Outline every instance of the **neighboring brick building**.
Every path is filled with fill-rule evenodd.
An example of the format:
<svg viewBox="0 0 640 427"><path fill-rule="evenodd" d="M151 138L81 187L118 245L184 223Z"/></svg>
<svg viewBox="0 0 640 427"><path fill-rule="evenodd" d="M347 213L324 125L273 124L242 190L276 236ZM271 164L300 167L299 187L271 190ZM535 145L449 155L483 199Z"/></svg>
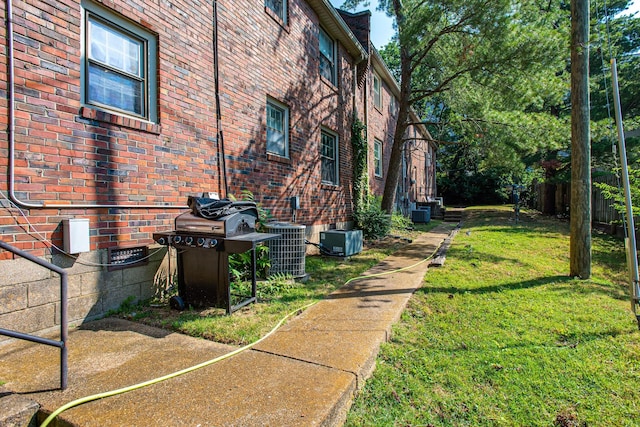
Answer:
<svg viewBox="0 0 640 427"><path fill-rule="evenodd" d="M76 322L102 315L129 297L146 298L152 296L154 275L163 255L152 242L152 232L172 229L174 217L185 210L187 196L211 192L239 197L246 189L279 220L292 221L289 198L298 195L301 201L295 222L307 225L309 238L316 241L319 230L350 226L352 218L351 187L351 126L354 113L369 127L371 190L380 195L387 164L398 86L369 42L369 14L339 13L324 0L171 1L129 0L9 0L0 9L9 25L2 28L0 119L9 130L0 141L3 154L0 169L8 179L0 184L4 198L0 214L3 241L69 269L71 319ZM10 328L22 322L30 332L50 329L59 320L56 277L2 251L0 271L5 279L0 285L0 327ZM404 204L435 195L433 144L425 143L426 129L407 153L399 201ZM88 219L91 250L71 258L50 246L63 247L63 219ZM104 265L113 260L109 250L136 247L154 253L147 265L115 270Z"/></svg>

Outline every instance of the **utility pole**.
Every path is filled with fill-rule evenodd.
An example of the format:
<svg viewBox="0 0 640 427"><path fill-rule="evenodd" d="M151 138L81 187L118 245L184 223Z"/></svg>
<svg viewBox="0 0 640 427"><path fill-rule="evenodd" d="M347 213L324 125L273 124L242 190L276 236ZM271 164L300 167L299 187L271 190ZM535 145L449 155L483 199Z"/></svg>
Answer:
<svg viewBox="0 0 640 427"><path fill-rule="evenodd" d="M571 0L571 97L572 111L571 116L572 146L571 155L572 161L570 215L570 275L584 279L591 278L591 205L590 130L589 70L589 0Z"/></svg>

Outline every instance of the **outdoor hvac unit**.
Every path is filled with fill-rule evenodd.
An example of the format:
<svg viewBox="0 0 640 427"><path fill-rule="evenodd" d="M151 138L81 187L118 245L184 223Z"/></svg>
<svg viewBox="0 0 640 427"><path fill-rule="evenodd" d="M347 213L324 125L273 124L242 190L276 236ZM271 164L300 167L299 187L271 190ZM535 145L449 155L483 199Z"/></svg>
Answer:
<svg viewBox="0 0 640 427"><path fill-rule="evenodd" d="M269 248L270 259L271 265L269 269L269 274L289 274L296 278L305 276L305 256L306 252L305 239L305 226L283 222L275 222L266 224L266 233L280 234L282 237L267 241L266 244Z"/></svg>
<svg viewBox="0 0 640 427"><path fill-rule="evenodd" d="M428 206L421 206L416 210L412 210L411 214L411 218L414 223L426 223L430 222L431 218L431 208Z"/></svg>
<svg viewBox="0 0 640 427"><path fill-rule="evenodd" d="M329 230L320 233L320 243L323 248L338 256L350 256L361 252L363 243L362 230Z"/></svg>

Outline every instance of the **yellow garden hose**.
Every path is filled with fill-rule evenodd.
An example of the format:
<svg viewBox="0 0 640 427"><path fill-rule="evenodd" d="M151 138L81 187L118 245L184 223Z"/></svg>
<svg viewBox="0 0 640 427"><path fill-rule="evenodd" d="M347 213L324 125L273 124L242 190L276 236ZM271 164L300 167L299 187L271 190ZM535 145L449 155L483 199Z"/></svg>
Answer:
<svg viewBox="0 0 640 427"><path fill-rule="evenodd" d="M271 335L281 326L284 321L293 315L307 309L319 301L315 301L291 312L281 319L269 333L254 342L223 355L185 369L134 385L110 391L92 395L81 398L68 403L62 406L52 413L40 426L45 427L56 417L61 413L76 406L92 401L132 391L164 381L199 369L213 364L231 357L253 347L267 338Z"/></svg>
<svg viewBox="0 0 640 427"><path fill-rule="evenodd" d="M319 301L315 301L289 313L278 322L271 331L259 339L251 343L226 354L182 370L140 383L126 387L110 391L84 397L70 402L62 406L47 417L40 427L45 427L60 414L65 411L76 406L96 400L121 394L139 389L168 380L213 364L236 355L255 346L270 336L290 317L316 304ZM348 284L353 281L362 279L382 276L395 273L413 268L431 259L444 243L444 240L428 257L410 266L405 267L389 271L355 277L346 281L343 286Z"/></svg>

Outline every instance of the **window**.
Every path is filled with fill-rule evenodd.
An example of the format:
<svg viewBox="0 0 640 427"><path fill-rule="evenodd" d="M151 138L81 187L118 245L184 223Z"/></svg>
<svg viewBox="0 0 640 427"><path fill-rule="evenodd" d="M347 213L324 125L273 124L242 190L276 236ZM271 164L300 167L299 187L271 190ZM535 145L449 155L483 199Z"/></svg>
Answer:
<svg viewBox="0 0 640 427"><path fill-rule="evenodd" d="M289 112L287 107L273 100L267 100L266 117L267 151L269 153L288 158L288 128Z"/></svg>
<svg viewBox="0 0 640 427"><path fill-rule="evenodd" d="M382 142L376 139L374 142L374 175L377 177L382 177Z"/></svg>
<svg viewBox="0 0 640 427"><path fill-rule="evenodd" d="M281 19L281 20L286 26L287 20L287 0L265 0L265 7L269 9L274 12L277 17Z"/></svg>
<svg viewBox="0 0 640 427"><path fill-rule="evenodd" d="M337 136L329 131L321 130L321 176L322 182L337 185L338 183L338 171Z"/></svg>
<svg viewBox="0 0 640 427"><path fill-rule="evenodd" d="M156 100L156 66L155 62L157 43L154 35L108 10L86 1L82 3L84 10L83 30L84 34L84 62L82 72L83 104L152 121L157 121Z"/></svg>
<svg viewBox="0 0 640 427"><path fill-rule="evenodd" d="M335 49L334 41L321 27L319 31L320 63L320 74L335 85L336 81Z"/></svg>
<svg viewBox="0 0 640 427"><path fill-rule="evenodd" d="M390 114L394 115L394 116L398 114L398 103L397 99L393 96L390 96L389 99L389 110Z"/></svg>
<svg viewBox="0 0 640 427"><path fill-rule="evenodd" d="M377 74L373 73L373 80L374 100L374 104L376 108L381 109L382 107L381 81Z"/></svg>

